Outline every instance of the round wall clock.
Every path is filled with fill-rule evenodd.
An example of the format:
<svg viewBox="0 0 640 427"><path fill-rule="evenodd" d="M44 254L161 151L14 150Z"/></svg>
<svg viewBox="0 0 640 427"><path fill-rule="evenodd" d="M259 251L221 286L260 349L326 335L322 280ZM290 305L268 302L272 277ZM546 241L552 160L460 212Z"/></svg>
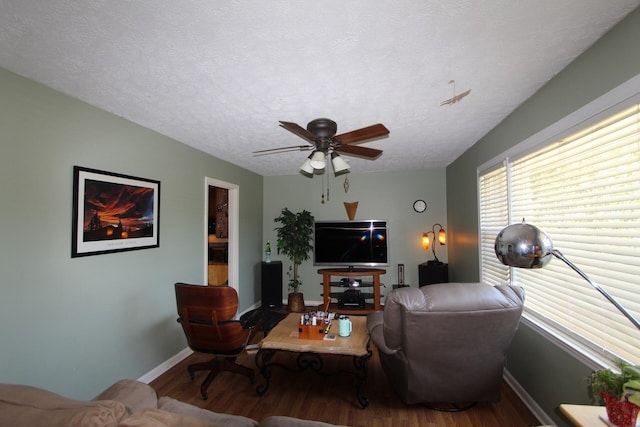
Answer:
<svg viewBox="0 0 640 427"><path fill-rule="evenodd" d="M416 200L413 204L413 208L416 212L420 213L424 212L427 208L427 205L425 201L423 200Z"/></svg>

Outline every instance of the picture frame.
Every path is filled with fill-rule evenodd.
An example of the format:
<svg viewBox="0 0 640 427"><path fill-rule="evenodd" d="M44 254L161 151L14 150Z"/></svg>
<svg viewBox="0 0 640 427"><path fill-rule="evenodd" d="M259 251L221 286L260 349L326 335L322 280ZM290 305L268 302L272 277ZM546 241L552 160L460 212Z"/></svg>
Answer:
<svg viewBox="0 0 640 427"><path fill-rule="evenodd" d="M74 166L73 175L72 246L71 258L86 256L159 247L160 189L159 181L77 166Z"/></svg>

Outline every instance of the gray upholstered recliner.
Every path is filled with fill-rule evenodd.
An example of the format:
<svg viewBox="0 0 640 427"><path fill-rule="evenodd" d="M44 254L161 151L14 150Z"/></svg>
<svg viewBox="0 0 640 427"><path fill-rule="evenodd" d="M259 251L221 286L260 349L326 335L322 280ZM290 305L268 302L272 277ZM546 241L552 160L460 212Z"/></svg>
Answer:
<svg viewBox="0 0 640 427"><path fill-rule="evenodd" d="M384 371L405 404L424 403L437 407L439 403L458 404L499 400L506 352L518 326L524 299L524 291L521 287L503 286L493 286L481 283L443 283L414 288L400 288L388 293L383 311L368 315L368 327L372 340L377 348Z"/></svg>

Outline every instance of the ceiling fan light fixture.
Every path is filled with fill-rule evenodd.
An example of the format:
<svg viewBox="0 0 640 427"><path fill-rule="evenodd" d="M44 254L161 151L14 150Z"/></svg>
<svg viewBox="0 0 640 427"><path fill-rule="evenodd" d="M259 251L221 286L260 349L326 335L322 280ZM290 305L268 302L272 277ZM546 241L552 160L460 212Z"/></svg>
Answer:
<svg viewBox="0 0 640 427"><path fill-rule="evenodd" d="M333 151L331 154L331 160L333 168L335 174L338 174L344 172L348 170L350 166L349 165L337 152Z"/></svg>
<svg viewBox="0 0 640 427"><path fill-rule="evenodd" d="M300 167L300 170L306 174L311 175L314 173L314 169L311 164L311 162L312 154L308 156L308 157Z"/></svg>
<svg viewBox="0 0 640 427"><path fill-rule="evenodd" d="M284 121L279 121L281 127L306 141L311 145L290 146L256 151L252 154L257 155L296 150L304 151L313 150L311 155L301 166L299 171L305 175L312 176L316 174L321 175L326 171L330 154L332 167L336 176L349 172L350 166L341 155L352 155L374 160L382 154L382 150L359 146L355 144L388 136L390 132L383 124L379 123L337 135L337 124L329 119L321 118L310 121L306 129L296 123Z"/></svg>
<svg viewBox="0 0 640 427"><path fill-rule="evenodd" d="M310 165L313 169L320 170L325 168L325 153L319 150L316 150L312 153L310 161Z"/></svg>

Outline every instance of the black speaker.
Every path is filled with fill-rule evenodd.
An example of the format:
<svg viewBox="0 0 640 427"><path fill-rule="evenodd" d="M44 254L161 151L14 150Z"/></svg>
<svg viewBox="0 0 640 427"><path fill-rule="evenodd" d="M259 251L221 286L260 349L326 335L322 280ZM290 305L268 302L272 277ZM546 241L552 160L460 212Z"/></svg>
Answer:
<svg viewBox="0 0 640 427"><path fill-rule="evenodd" d="M273 308L282 307L282 289L283 285L282 266L282 261L273 261L268 263L263 261L261 264L261 278L262 300L262 308Z"/></svg>
<svg viewBox="0 0 640 427"><path fill-rule="evenodd" d="M419 286L429 285L437 283L444 283L448 282L448 264L442 263L437 264L432 261L419 264Z"/></svg>

